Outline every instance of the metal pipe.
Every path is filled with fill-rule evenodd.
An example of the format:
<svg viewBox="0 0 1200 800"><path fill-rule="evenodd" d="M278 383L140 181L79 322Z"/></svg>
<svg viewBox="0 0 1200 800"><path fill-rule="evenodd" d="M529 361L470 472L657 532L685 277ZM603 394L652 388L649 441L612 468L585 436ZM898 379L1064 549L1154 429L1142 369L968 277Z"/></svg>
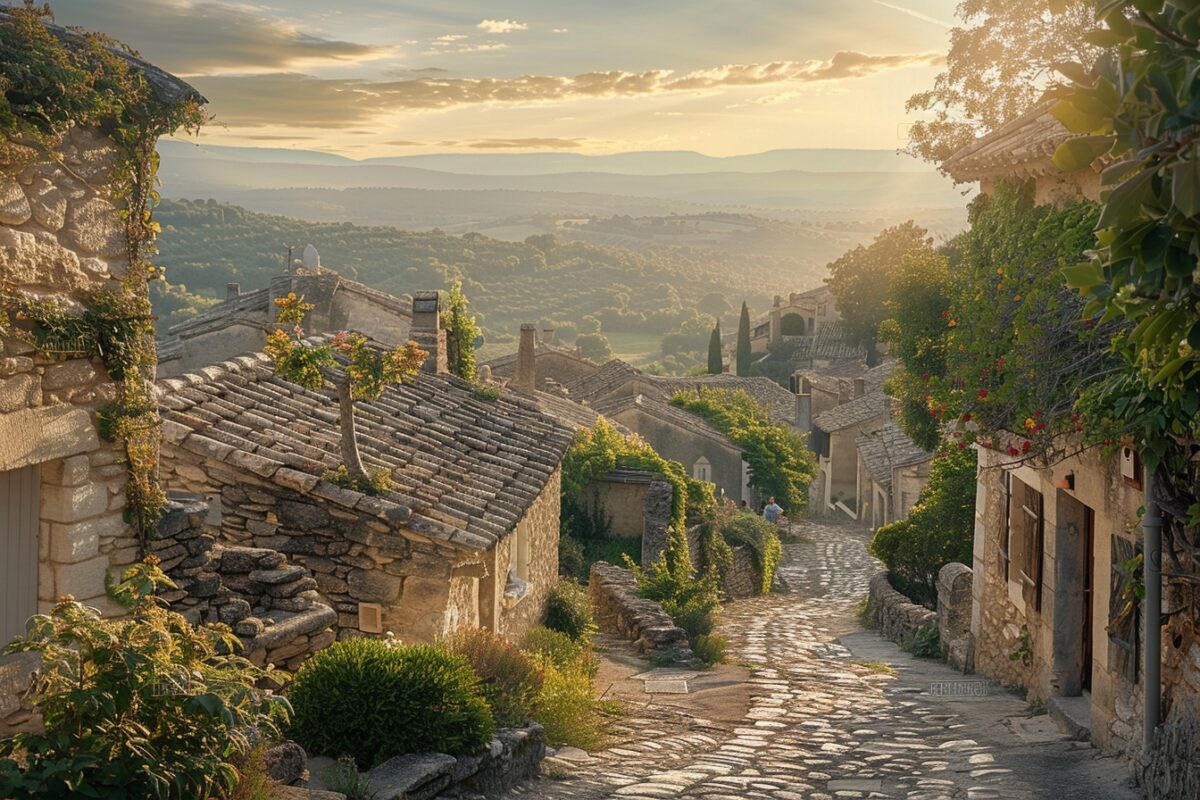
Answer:
<svg viewBox="0 0 1200 800"><path fill-rule="evenodd" d="M1161 695L1161 534L1163 523L1158 503L1155 499L1155 478L1152 470L1146 470L1144 480L1145 511L1142 520L1144 535L1144 584L1145 588L1144 611L1144 680L1143 749L1148 755L1153 747L1155 732L1160 722Z"/></svg>

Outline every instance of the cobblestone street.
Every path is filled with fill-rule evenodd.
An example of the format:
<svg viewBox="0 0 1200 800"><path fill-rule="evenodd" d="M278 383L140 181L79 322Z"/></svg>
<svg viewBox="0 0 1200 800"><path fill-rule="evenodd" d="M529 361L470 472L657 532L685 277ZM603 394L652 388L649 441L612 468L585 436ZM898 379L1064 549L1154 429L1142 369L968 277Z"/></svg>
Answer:
<svg viewBox="0 0 1200 800"><path fill-rule="evenodd" d="M719 628L729 640L728 661L740 666L749 690L744 718L723 718L703 703L704 689L662 704L649 694L641 707L630 701L612 746L598 753L569 752L547 761L544 778L512 792L511 797L566 798L671 798L822 800L828 798L989 799L1122 800L1139 796L1128 785L1123 764L1100 758L1088 744L1064 739L1046 715L1030 716L1022 698L992 686L984 696L970 696L983 685L936 662L915 659L860 627L854 611L878 565L866 552L866 533L853 528L802 523L808 542L788 545L780 574L787 591L728 605ZM930 692L966 679L947 696Z"/></svg>

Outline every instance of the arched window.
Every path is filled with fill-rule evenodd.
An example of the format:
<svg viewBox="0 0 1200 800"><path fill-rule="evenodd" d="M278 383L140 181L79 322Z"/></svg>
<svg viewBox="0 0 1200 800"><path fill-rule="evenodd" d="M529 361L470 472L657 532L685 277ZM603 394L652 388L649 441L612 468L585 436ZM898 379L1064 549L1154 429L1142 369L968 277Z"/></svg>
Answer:
<svg viewBox="0 0 1200 800"><path fill-rule="evenodd" d="M793 313L787 313L781 319L781 334L787 336L801 336L806 334L806 322L804 317L799 314Z"/></svg>
<svg viewBox="0 0 1200 800"><path fill-rule="evenodd" d="M697 460L693 466L693 479L700 481L712 482L712 475L711 464L704 456Z"/></svg>

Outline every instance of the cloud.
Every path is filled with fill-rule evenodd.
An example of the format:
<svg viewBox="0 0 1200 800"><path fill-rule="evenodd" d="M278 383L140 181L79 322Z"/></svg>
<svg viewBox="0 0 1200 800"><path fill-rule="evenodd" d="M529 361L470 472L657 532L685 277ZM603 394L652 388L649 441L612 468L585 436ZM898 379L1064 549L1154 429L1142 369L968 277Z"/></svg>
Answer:
<svg viewBox="0 0 1200 800"><path fill-rule="evenodd" d="M759 64L727 65L680 74L668 69L632 73L618 70L567 76L528 75L511 78L448 78L426 77L401 80L321 79L295 73L245 76L218 76L194 80L197 88L213 101L212 109L219 120L231 125L262 126L283 123L298 127L348 129L388 113L441 110L484 104L538 104L577 99L651 96L674 92L709 92L729 88L821 82L865 77L878 72L916 65L939 65L945 60L941 53L878 55L843 50L827 60L781 61Z"/></svg>
<svg viewBox="0 0 1200 800"><path fill-rule="evenodd" d="M434 47L421 53L424 55L447 55L497 51L506 49L510 46L504 43L492 42L478 43L474 44L468 43L445 45L434 42Z"/></svg>
<svg viewBox="0 0 1200 800"><path fill-rule="evenodd" d="M500 20L494 20L486 19L478 23L476 27L489 33L496 34L503 34L515 31L524 31L528 29L527 24L508 19Z"/></svg>
<svg viewBox="0 0 1200 800"><path fill-rule="evenodd" d="M563 34L569 32L569 28L555 28L551 31L556 34Z"/></svg>
<svg viewBox="0 0 1200 800"><path fill-rule="evenodd" d="M357 61L389 55L392 49L326 38L248 5L198 0L157 0L153 2L130 2L126 0L56 0L54 7L59 23L95 30L118 32L120 38L138 47L146 58L170 71L183 75L241 72L276 72L336 62Z"/></svg>
<svg viewBox="0 0 1200 800"><path fill-rule="evenodd" d="M884 0L871 0L876 4L929 23L948 30L953 28L952 24L923 13L909 8L893 4Z"/></svg>
<svg viewBox="0 0 1200 800"><path fill-rule="evenodd" d="M434 41L436 43L446 42L444 43L454 42L467 39L469 37L465 34L449 34L437 37Z"/></svg>
<svg viewBox="0 0 1200 800"><path fill-rule="evenodd" d="M572 149L582 147L588 140L584 138L568 138L529 137L509 139L493 138L459 142L458 144L473 149Z"/></svg>

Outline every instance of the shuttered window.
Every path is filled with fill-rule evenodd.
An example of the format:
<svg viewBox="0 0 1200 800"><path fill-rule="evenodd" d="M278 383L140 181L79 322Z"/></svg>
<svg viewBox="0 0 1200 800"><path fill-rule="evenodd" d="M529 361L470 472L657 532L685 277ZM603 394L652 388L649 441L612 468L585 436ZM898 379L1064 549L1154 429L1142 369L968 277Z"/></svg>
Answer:
<svg viewBox="0 0 1200 800"><path fill-rule="evenodd" d="M1003 525L1000 544L1001 566L1006 581L1011 580L1011 515L1010 510L1012 490L1011 486L1012 478L1011 472L1004 470L1000 471L1001 486L1002 510Z"/></svg>
<svg viewBox="0 0 1200 800"><path fill-rule="evenodd" d="M1011 477L1009 509L1009 580L1020 582L1027 609L1040 611L1042 590L1042 572L1044 541L1043 499L1041 494L1015 477Z"/></svg>

